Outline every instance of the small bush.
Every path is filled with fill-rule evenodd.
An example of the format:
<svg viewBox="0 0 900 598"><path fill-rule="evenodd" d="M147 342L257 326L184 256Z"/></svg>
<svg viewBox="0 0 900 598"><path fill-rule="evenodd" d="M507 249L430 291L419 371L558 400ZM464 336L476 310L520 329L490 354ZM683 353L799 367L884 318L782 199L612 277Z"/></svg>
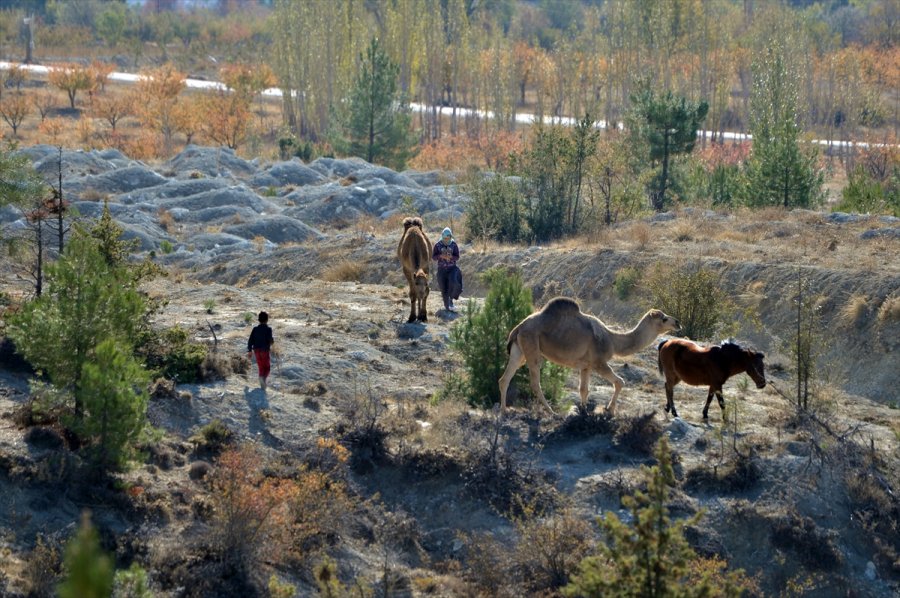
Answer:
<svg viewBox="0 0 900 598"><path fill-rule="evenodd" d="M471 199L467 207L467 215L466 234L470 240L481 240L492 239L504 242L518 242L528 238L528 230L525 221L525 209L519 185L511 179L500 175L480 177L467 188Z"/></svg>
<svg viewBox="0 0 900 598"><path fill-rule="evenodd" d="M599 522L607 540L598 544L596 553L583 559L571 583L562 590L563 596L742 596L753 586L741 570L722 574L722 568L710 571L698 567L705 560L698 557L685 538L685 529L699 521L699 515L685 520L670 520L668 506L675 480L667 440L663 436L655 452L658 465L649 468L642 467L647 489L622 498L623 505L630 513L628 520L621 520L615 511L608 511Z"/></svg>
<svg viewBox="0 0 900 598"><path fill-rule="evenodd" d="M173 244L169 241L164 238L160 243L160 250L165 254L169 254L173 252L174 248Z"/></svg>
<svg viewBox="0 0 900 598"><path fill-rule="evenodd" d="M138 353L143 359L149 369L159 376L171 379L179 383L189 383L201 381L201 365L207 357L207 347L203 344L189 341L188 331L178 325L161 331L148 331L138 344Z"/></svg>
<svg viewBox="0 0 900 598"><path fill-rule="evenodd" d="M210 542L221 563L247 582L247 586L262 585L262 580L257 580L262 562L276 563L285 557L291 542L291 505L301 490L294 480L267 477L264 473L265 461L254 447L246 445L240 448L226 451L218 458L216 470L210 482L215 506Z"/></svg>
<svg viewBox="0 0 900 598"><path fill-rule="evenodd" d="M220 419L214 419L200 429L198 433L191 437L190 441L194 443L198 451L204 451L215 454L231 443L234 437L234 432L227 427Z"/></svg>
<svg viewBox="0 0 900 598"><path fill-rule="evenodd" d="M688 338L698 340L706 340L726 331L726 323L732 323L736 307L727 294L720 275L704 267L698 262L694 265L680 264L670 265L657 263L643 283L649 293L648 307L657 308L677 318L682 326L680 334Z"/></svg>
<svg viewBox="0 0 900 598"><path fill-rule="evenodd" d="M641 272L636 268L630 266L620 269L616 274L614 284L614 289L618 298L624 301L630 296L640 280Z"/></svg>
<svg viewBox="0 0 900 598"><path fill-rule="evenodd" d="M338 426L338 432L351 449L352 455L350 461L351 467L358 472L367 472L372 470L376 464L383 462L388 455L386 441L388 434L384 424L387 413L387 403L375 394L369 385L362 389L357 388L355 392L343 399L338 407L344 419Z"/></svg>
<svg viewBox="0 0 900 598"><path fill-rule="evenodd" d="M662 426L654 419L657 412L650 412L638 416L622 418L614 435L614 442L620 446L644 455L651 455L662 432Z"/></svg>
<svg viewBox="0 0 900 598"><path fill-rule="evenodd" d="M55 586L61 573L62 559L58 548L46 540L43 535L39 534L36 540L35 546L25 564L23 574L30 595L39 598L50 598L55 596Z"/></svg>
<svg viewBox="0 0 900 598"><path fill-rule="evenodd" d="M57 588L59 598L98 598L111 596L115 572L113 560L101 548L98 533L91 523L86 511L76 534L66 546L64 559L67 576Z"/></svg>
<svg viewBox="0 0 900 598"><path fill-rule="evenodd" d="M774 545L780 548L793 550L805 567L811 570L822 571L833 571L842 564L843 558L835 543L833 533L824 532L818 528L813 520L795 513L791 513L778 519L772 523L771 540Z"/></svg>

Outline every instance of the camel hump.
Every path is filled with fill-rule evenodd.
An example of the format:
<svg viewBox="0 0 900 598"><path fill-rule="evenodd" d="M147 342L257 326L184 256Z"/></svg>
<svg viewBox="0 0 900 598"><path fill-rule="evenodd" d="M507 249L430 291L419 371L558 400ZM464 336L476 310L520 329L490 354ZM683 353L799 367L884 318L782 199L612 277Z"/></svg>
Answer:
<svg viewBox="0 0 900 598"><path fill-rule="evenodd" d="M552 316L563 315L573 315L581 312L579 304L573 299L565 297L557 297L552 299L542 308L541 313Z"/></svg>
<svg viewBox="0 0 900 598"><path fill-rule="evenodd" d="M422 230L424 226L422 219L419 217L406 217L403 221L403 225L404 231L408 230L410 227L415 226Z"/></svg>

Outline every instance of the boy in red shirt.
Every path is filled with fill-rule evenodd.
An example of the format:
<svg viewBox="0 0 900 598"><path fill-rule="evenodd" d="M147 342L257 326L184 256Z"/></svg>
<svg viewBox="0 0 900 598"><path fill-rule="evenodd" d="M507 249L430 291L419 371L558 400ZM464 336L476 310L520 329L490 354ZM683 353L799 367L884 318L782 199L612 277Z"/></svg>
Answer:
<svg viewBox="0 0 900 598"><path fill-rule="evenodd" d="M248 343L248 355L255 354L259 375L259 382L260 386L264 391L266 388L266 380L270 372L271 363L270 358L270 352L274 342L272 330L267 324L268 320L268 314L264 311L258 314L259 325L253 327Z"/></svg>

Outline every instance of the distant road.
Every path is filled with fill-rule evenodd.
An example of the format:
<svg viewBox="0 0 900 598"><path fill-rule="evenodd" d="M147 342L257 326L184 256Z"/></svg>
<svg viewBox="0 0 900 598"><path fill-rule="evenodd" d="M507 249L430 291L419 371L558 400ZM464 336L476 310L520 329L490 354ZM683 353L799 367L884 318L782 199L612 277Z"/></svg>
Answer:
<svg viewBox="0 0 900 598"><path fill-rule="evenodd" d="M813 139L812 143L833 148L867 148L871 145L866 142ZM185 83L187 87L197 89L228 90L227 86L220 82L188 78ZM34 73L46 75L52 67L40 65L30 65L0 61L0 70L16 67L22 68ZM142 75L120 72L112 72L108 78L115 81L130 83L134 83L141 79ZM482 118L491 119L494 114L490 111L474 110L459 107L455 109L456 115L464 117L474 114ZM558 124L566 126L574 126L579 120L571 117L555 117L545 116L542 121L547 124ZM745 141L753 139L751 135L745 133L729 132L716 132L716 135L731 141ZM516 122L523 124L533 124L536 119L535 115L524 113L516 113ZM282 97L282 91L277 88L270 88L263 91L262 95L272 97ZM415 112L431 111L429 106L418 103L411 103L410 107ZM449 107L439 107L440 115L451 117L454 113L454 109ZM700 130L698 136L711 139L714 132L706 130ZM596 122L596 128L607 129L607 123L601 120ZM880 147L884 144L872 144L873 147ZM618 128L623 128L619 123Z"/></svg>

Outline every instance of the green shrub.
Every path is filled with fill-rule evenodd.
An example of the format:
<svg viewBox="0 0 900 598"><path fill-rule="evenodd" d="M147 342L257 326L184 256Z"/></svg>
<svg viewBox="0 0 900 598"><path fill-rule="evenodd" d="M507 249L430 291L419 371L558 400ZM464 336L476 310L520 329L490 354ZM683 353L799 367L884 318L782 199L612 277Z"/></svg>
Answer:
<svg viewBox="0 0 900 598"><path fill-rule="evenodd" d="M699 558L683 536L685 528L698 522L700 515L685 520L671 521L666 503L670 500L670 488L676 483L667 441L663 435L655 452L658 466L642 467L647 489L622 498L622 504L631 513L627 523L618 517L614 511L609 511L598 521L609 543L599 543L597 554L582 559L578 572L563 590L564 595L590 598L604 596L640 596L650 598L669 596L741 596L754 590L743 571L725 572L723 562Z"/></svg>
<svg viewBox="0 0 900 598"><path fill-rule="evenodd" d="M189 341L188 331L178 325L161 331L145 331L138 344L138 353L152 373L154 377L165 377L181 383L190 383L200 381L201 377L201 366L206 358L208 350L204 344Z"/></svg>
<svg viewBox="0 0 900 598"><path fill-rule="evenodd" d="M708 340L718 334L734 332L727 329L727 322L732 322L736 306L729 296L725 289L720 275L705 267L699 261L693 265L657 263L643 282L649 294L648 306L659 309L677 318L682 326L680 334L691 339L700 340Z"/></svg>
<svg viewBox="0 0 900 598"><path fill-rule="evenodd" d="M115 572L113 598L153 598L154 595L148 586L147 572L139 565L134 561L127 570L119 570Z"/></svg>
<svg viewBox="0 0 900 598"><path fill-rule="evenodd" d="M165 239L160 242L160 250L165 254L169 254L173 252L174 248L173 244Z"/></svg>
<svg viewBox="0 0 900 598"><path fill-rule="evenodd" d="M629 266L621 269L617 272L614 282L614 289L617 296L620 300L625 300L629 297L639 281L641 273L637 268Z"/></svg>
<svg viewBox="0 0 900 598"><path fill-rule="evenodd" d="M191 441L200 449L216 452L220 450L232 441L234 434L220 419L214 419L199 430L198 433L191 437Z"/></svg>
<svg viewBox="0 0 900 598"><path fill-rule="evenodd" d="M469 239L476 240L491 239L506 242L524 241L528 235L525 220L525 209L519 185L507 177L497 175L480 178L468 186L468 193L471 198L466 208L467 212L466 232Z"/></svg>
<svg viewBox="0 0 900 598"><path fill-rule="evenodd" d="M862 213L885 214L900 217L900 170L893 176L881 181L870 175L863 166L858 166L848 177L848 183L842 192L842 199L835 209L841 211Z"/></svg>
<svg viewBox="0 0 900 598"><path fill-rule="evenodd" d="M73 422L73 427L82 439L89 441L86 451L94 461L104 467L122 467L135 455L135 445L146 425L149 375L128 350L111 340L106 340L96 348L96 363L88 362L84 364L81 385L84 409L90 416Z"/></svg>
<svg viewBox="0 0 900 598"><path fill-rule="evenodd" d="M468 377L469 403L475 406L487 407L499 401L499 390L498 381L506 366L508 358L506 345L509 333L520 321L533 312L531 291L525 288L520 274L500 268L492 268L482 274L482 281L489 289L482 308L470 300L461 320L451 331L451 345L461 354ZM547 362L541 373L541 384L548 401L555 405L559 402L567 372L565 368ZM521 368L512 383L520 391L531 393L526 368Z"/></svg>
<svg viewBox="0 0 900 598"><path fill-rule="evenodd" d="M58 587L58 595L62 598L105 598L111 595L115 571L112 559L101 549L98 533L91 523L88 515L84 514L77 535L66 545L64 562L67 577Z"/></svg>
<svg viewBox="0 0 900 598"><path fill-rule="evenodd" d="M216 303L214 299L208 299L203 302L203 304L204 308L208 314L213 314Z"/></svg>

